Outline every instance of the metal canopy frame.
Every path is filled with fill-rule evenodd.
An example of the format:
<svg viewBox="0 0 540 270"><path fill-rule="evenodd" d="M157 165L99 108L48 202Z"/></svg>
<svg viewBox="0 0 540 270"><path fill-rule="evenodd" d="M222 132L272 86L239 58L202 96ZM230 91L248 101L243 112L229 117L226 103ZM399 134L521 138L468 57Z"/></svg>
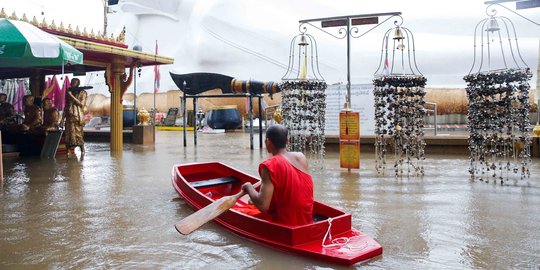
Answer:
<svg viewBox="0 0 540 270"><path fill-rule="evenodd" d="M492 0L488 1L485 1L484 4L489 5L495 4L510 3L516 3L516 9L524 9L535 8L540 7L540 0Z"/></svg>
<svg viewBox="0 0 540 270"><path fill-rule="evenodd" d="M197 110L197 100L200 98L224 98L249 97L249 107L250 133L250 149L254 149L253 128L253 97L258 97L259 113L259 146L261 150L263 146L262 123L262 102L263 94L257 94L253 95L249 93L241 94L232 94L210 95L189 95L185 94L186 86L184 83L183 95L179 97L182 99L183 123L183 144L185 148L187 145L187 108L186 103L188 98L193 98L194 132L194 145L197 146L197 119L195 119Z"/></svg>
<svg viewBox="0 0 540 270"><path fill-rule="evenodd" d="M379 13L363 14L340 16L320 18L299 20L299 28L300 32L305 33L307 30L306 24L311 26L337 39L342 39L346 37L347 43L347 85L346 106L350 107L351 95L350 64L350 38L360 38L392 18L397 16L401 18L401 12L388 12L384 13ZM338 32L339 35L335 35L311 23L320 22L322 23L322 27L347 27L345 28L340 28ZM359 29L355 26L351 28L351 25L373 24L377 24L361 34L357 35L359 33ZM378 23L378 18L383 16L390 16L382 22ZM326 21L326 26L324 25ZM343 21L345 21L343 25Z"/></svg>
<svg viewBox="0 0 540 270"><path fill-rule="evenodd" d="M488 11L491 7L496 6L500 7L510 12L535 25L540 27L540 22L536 22L511 9L501 4L506 3L510 3L515 2L516 4L516 9L520 9L538 8L540 5L540 0L493 0L489 1L485 1L484 4L487 5L486 10L486 14L490 15ZM537 109L537 119L540 119L540 109ZM520 3L525 3L525 4L524 7L520 8L519 2ZM540 104L540 96L538 96L537 99L537 104ZM525 5L530 4L530 6L525 6ZM538 85L537 88L538 90Z"/></svg>

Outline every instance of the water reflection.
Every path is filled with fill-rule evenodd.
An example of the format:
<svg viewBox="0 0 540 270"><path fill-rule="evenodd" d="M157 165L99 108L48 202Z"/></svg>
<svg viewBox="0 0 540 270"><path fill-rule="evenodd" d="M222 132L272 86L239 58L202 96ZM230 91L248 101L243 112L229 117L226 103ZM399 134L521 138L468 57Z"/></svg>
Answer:
<svg viewBox="0 0 540 270"><path fill-rule="evenodd" d="M188 147L183 148L181 132L158 132L156 145L126 145L122 156L111 155L107 144L87 144L87 153L83 160L61 158L46 161L38 159L4 159L5 185L0 194L0 268L152 268L187 269L209 268L236 269L332 269L341 267L273 250L233 234L210 222L188 237L179 235L173 227L174 223L193 212L175 192L169 182L172 164L199 161L221 161L257 176L258 164L269 156L264 149L249 150L249 134L227 133L218 135L200 134L197 149L188 140ZM349 172L340 169L337 151L328 151L325 170L313 174L316 198L352 213L354 227L373 237L384 246L383 256L355 266L359 268L395 269L472 268L491 269L534 268L540 265L540 230L540 178L540 160L533 160L530 188L524 180L516 186L503 186L470 181L467 172L468 160L467 156L429 156L425 164L426 174L423 178L399 179L376 176L372 154L362 153L362 169Z"/></svg>
<svg viewBox="0 0 540 270"><path fill-rule="evenodd" d="M538 250L537 226L528 222L519 224L521 217L529 217L538 222L538 217L532 216L530 207L523 207L523 198L527 198L527 204L533 201L538 204L538 194L536 190L527 188L517 188L510 186L488 185L473 186L469 202L470 206L466 212L468 220L465 225L469 234L475 237L467 240L462 252L468 263L473 267L490 269L497 268L501 265L507 265L511 268L519 269L539 267ZM515 254L512 256L495 256L501 254ZM499 203L503 203L504 207L493 207Z"/></svg>

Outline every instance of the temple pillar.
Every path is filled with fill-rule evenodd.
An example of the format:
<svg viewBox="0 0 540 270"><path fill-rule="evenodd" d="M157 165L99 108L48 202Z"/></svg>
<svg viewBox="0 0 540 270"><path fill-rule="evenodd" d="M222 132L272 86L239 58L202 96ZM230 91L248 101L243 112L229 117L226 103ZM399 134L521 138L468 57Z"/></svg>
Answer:
<svg viewBox="0 0 540 270"><path fill-rule="evenodd" d="M138 62L132 62L129 68L129 75L125 74L126 63L123 58L114 58L111 65L107 65L105 75L111 96L111 110L110 114L111 124L111 153L121 153L123 146L123 106L122 104L123 96L132 81L135 68Z"/></svg>
<svg viewBox="0 0 540 270"><path fill-rule="evenodd" d="M111 152L121 152L123 148L123 125L122 92L120 88L121 86L121 77L124 72L125 68L124 62L120 59L114 59L111 66L112 79L108 76L112 80L112 84L109 85L111 94L111 111L110 113L111 127L110 136L111 134L110 146Z"/></svg>

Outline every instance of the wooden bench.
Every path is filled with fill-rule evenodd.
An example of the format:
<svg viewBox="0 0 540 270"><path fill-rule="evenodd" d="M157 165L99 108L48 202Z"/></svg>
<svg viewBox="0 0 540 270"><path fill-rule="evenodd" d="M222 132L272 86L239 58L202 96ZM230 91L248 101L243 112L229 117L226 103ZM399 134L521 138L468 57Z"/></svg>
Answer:
<svg viewBox="0 0 540 270"><path fill-rule="evenodd" d="M191 182L190 183L191 186L197 188L202 188L220 185L230 184L234 184L235 183L240 182L240 180L234 177L230 176L228 177L222 177L213 179Z"/></svg>

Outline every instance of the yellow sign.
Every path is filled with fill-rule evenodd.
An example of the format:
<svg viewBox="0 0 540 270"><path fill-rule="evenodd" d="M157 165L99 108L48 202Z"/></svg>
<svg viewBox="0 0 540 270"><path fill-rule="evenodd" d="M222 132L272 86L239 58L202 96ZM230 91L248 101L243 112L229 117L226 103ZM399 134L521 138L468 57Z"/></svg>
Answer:
<svg viewBox="0 0 540 270"><path fill-rule="evenodd" d="M360 133L359 112L354 112L345 110L340 112L339 118L340 134L340 168L359 169L360 165Z"/></svg>
<svg viewBox="0 0 540 270"><path fill-rule="evenodd" d="M349 140L341 140L340 143L340 168L359 169L360 167L360 140L347 141Z"/></svg>
<svg viewBox="0 0 540 270"><path fill-rule="evenodd" d="M343 111L339 115L340 131L340 140L360 140L360 129L359 116L359 112Z"/></svg>

